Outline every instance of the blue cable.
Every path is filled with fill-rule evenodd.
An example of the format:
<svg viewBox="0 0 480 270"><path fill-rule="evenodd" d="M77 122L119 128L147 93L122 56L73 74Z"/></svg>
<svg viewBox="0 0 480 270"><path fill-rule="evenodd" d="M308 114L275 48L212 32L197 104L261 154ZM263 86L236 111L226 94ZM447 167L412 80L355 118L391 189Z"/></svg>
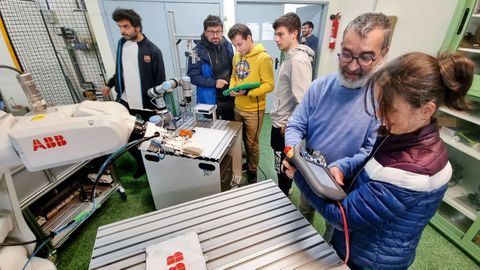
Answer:
<svg viewBox="0 0 480 270"><path fill-rule="evenodd" d="M95 188L96 184L106 168L110 164L111 160L115 159L129 149L135 145L140 143L151 139L159 136L157 135L152 136L135 140L124 145L111 154L109 156L102 165L99 170L96 177L94 186L92 190L92 209L87 213L82 215L83 211L78 215L70 222L66 224L50 234L50 236L38 246L30 256L25 264L22 268L22 270L25 270L27 266L31 261L36 254L51 240L57 235L62 232L82 222L91 216L95 211L97 207L96 206ZM159 147L163 150L161 146Z"/></svg>
<svg viewBox="0 0 480 270"><path fill-rule="evenodd" d="M121 57L122 43L122 39L120 39L117 45L117 68L118 66L117 73L117 80L118 84L117 95L116 101L118 102L121 100L122 92L123 92L122 87L121 76L122 72Z"/></svg>
<svg viewBox="0 0 480 270"><path fill-rule="evenodd" d="M22 270L25 270L27 266L31 261L38 251L44 246L52 239L48 238L36 249L35 249L31 256L29 257L27 261L22 268Z"/></svg>
<svg viewBox="0 0 480 270"><path fill-rule="evenodd" d="M166 154L165 150L164 149L161 144L155 141L152 141L153 144L160 148L160 150L158 154L157 155L159 159L159 160L163 160L165 158Z"/></svg>

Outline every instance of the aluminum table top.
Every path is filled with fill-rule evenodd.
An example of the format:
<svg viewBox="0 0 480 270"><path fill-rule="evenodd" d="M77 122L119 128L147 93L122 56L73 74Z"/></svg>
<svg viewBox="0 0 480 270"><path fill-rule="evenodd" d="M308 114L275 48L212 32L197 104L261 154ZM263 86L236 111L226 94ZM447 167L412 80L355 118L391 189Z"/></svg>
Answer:
<svg viewBox="0 0 480 270"><path fill-rule="evenodd" d="M198 235L208 269L333 269L348 269L334 251L314 229L280 190L272 180L266 181L191 201L104 226L99 227L90 265L90 269L145 269L146 247L190 231L195 231Z"/></svg>

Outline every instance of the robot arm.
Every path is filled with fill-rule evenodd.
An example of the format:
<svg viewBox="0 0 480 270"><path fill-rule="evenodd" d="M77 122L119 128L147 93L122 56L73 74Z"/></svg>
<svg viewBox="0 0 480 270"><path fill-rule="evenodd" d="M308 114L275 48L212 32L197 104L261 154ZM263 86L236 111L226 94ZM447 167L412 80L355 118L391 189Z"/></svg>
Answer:
<svg viewBox="0 0 480 270"><path fill-rule="evenodd" d="M128 110L119 103L111 102L103 102L85 101L81 103L51 108L42 113L18 117L14 117L10 114L0 114L0 165L7 167L24 164L29 171L36 171L68 164L100 156L111 153L126 143L136 124L135 118L129 115Z"/></svg>
<svg viewBox="0 0 480 270"><path fill-rule="evenodd" d="M31 106L33 113L29 115L18 117L0 111L0 245L5 241L22 242L35 238L23 218L14 186L8 167L24 164L28 170L35 171L64 165L93 158L114 152L125 145L133 131L143 134L154 134L160 138L157 143L164 143L168 150L181 152L193 148L186 139L168 136L169 132L164 129L148 123L144 125L137 122L135 117L129 115L128 110L121 104L114 102L103 102L87 101L77 104L48 108L41 95L35 87L30 75L15 69L19 74L17 78L22 86ZM27 256L33 252L34 244L15 247L0 247L0 269L19 269L22 265L31 269L55 269L54 265L46 260L37 260L30 262L35 253L27 260ZM47 238L38 248L47 243ZM201 152L201 147L193 150ZM90 213L94 213L94 205Z"/></svg>
<svg viewBox="0 0 480 270"><path fill-rule="evenodd" d="M158 109L162 109L166 108L164 97L165 92L171 92L175 88L181 86L184 98L187 103L191 102L192 91L190 77L185 76L179 79L172 78L164 82L160 85L153 87L148 90L148 96L155 99L155 104Z"/></svg>
<svg viewBox="0 0 480 270"><path fill-rule="evenodd" d="M182 87L183 96L186 103L190 103L191 101L192 92L190 79L187 75L179 79L172 78L164 82L160 85L153 87L148 90L148 96L152 98L152 102L157 108L157 115L161 118L156 120L157 124L173 131L176 127L172 120L173 120L173 116L168 109L165 102L165 93L171 92L178 86Z"/></svg>

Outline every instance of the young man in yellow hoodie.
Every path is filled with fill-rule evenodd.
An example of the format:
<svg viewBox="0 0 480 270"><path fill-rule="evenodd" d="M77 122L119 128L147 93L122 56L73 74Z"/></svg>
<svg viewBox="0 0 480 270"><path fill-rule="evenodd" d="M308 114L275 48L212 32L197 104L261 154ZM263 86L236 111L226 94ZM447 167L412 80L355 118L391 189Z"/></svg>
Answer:
<svg viewBox="0 0 480 270"><path fill-rule="evenodd" d="M235 120L243 122L243 139L247 155L247 174L249 183L253 183L257 182L257 170L259 159L259 135L262 125L266 102L266 94L273 91L274 86L272 58L268 55L263 45L254 43L252 39L252 34L249 28L243 24L236 24L228 31L228 36L236 50L232 63L233 69L230 84L231 88L247 83L251 83L260 82L260 87L248 90L242 90L237 92L231 91L230 95L235 97Z"/></svg>

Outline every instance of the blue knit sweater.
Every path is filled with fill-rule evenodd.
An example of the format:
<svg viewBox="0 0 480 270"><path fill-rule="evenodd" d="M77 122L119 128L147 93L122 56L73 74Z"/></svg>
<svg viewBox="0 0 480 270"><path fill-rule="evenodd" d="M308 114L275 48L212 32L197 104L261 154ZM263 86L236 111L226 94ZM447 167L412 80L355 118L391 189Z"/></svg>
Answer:
<svg viewBox="0 0 480 270"><path fill-rule="evenodd" d="M371 150L376 138L377 121L364 110L364 89L351 89L341 86L337 74L332 74L314 81L289 120L285 135L285 145L293 146L305 138L307 146L322 153L329 164L338 166L347 178L354 173L353 165L365 160ZM334 162L345 157L350 157L343 160L341 165Z"/></svg>

